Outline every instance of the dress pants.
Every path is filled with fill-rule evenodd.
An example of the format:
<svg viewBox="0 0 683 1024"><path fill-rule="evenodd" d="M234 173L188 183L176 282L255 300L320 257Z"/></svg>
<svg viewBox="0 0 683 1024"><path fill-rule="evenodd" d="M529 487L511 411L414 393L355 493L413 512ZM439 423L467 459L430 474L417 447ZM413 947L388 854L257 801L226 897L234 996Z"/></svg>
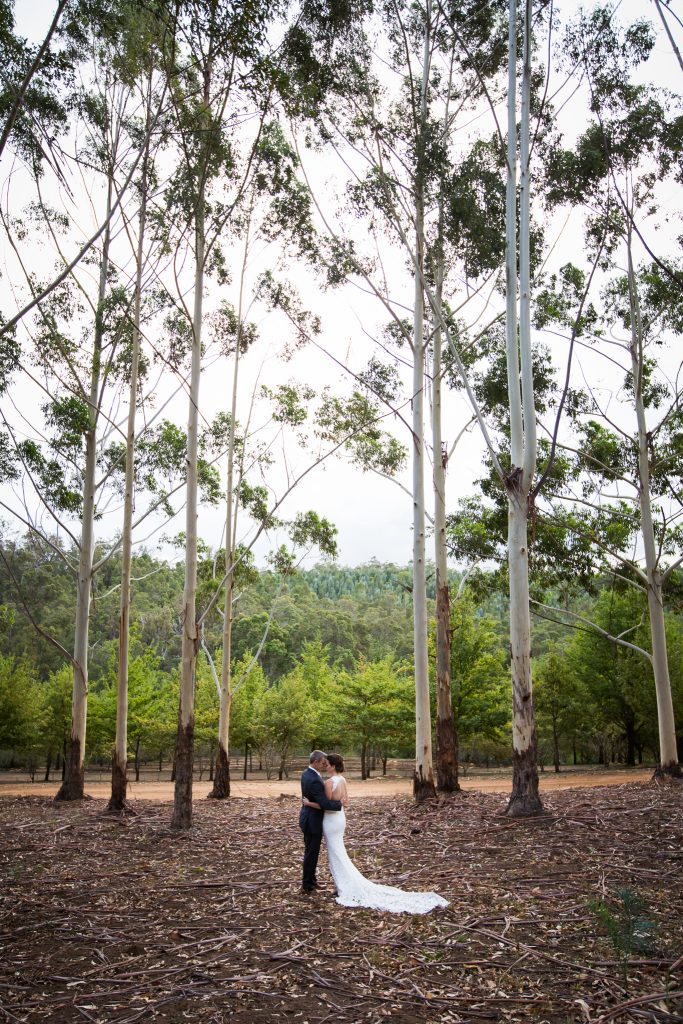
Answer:
<svg viewBox="0 0 683 1024"><path fill-rule="evenodd" d="M310 829L310 821L308 818L301 823L304 836L305 849L303 861L303 872L302 887L307 890L315 889L316 881L316 872L323 835L319 828Z"/></svg>

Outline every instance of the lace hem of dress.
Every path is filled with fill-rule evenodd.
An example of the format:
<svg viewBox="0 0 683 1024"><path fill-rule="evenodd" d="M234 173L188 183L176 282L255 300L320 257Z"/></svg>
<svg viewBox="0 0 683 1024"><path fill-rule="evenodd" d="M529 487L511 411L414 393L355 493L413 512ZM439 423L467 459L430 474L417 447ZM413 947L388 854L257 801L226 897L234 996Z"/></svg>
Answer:
<svg viewBox="0 0 683 1024"><path fill-rule="evenodd" d="M393 893L372 894L366 893L350 896L340 896L335 900L339 905L396 913L406 913L422 915L426 914L437 908L447 907L449 902L435 892L411 892L398 890Z"/></svg>

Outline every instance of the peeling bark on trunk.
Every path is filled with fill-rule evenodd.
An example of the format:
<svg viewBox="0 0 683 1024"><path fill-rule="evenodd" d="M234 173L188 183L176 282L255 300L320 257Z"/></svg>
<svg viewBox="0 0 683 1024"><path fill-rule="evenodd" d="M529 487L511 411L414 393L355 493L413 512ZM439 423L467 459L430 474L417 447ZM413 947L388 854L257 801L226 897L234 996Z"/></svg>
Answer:
<svg viewBox="0 0 683 1024"><path fill-rule="evenodd" d="M436 797L436 792L434 784L434 779L431 773L427 776L415 770L413 778L413 794L416 801L420 802L428 799L432 799Z"/></svg>
<svg viewBox="0 0 683 1024"><path fill-rule="evenodd" d="M537 764L538 748L532 696L530 623L528 581L527 524L526 496L512 485L509 494L509 532L510 632L513 712L513 770L512 793L505 813L512 817L534 815L542 812L543 808L539 797Z"/></svg>
<svg viewBox="0 0 683 1024"><path fill-rule="evenodd" d="M434 505L434 535L436 578L436 694L437 702L436 743L436 772L438 789L445 792L455 792L460 790L458 775L458 741L453 710L451 675L451 648L450 597L448 579L446 523L446 466L447 458L442 439L442 385L441 355L442 337L440 323L435 324L433 347L432 426ZM436 300L440 309L443 297L443 266L439 265L436 275Z"/></svg>
<svg viewBox="0 0 683 1024"><path fill-rule="evenodd" d="M448 583L437 586L436 615L436 640L437 646L436 659L437 711L436 736L437 756L436 760L437 782L438 789L445 792L456 792L460 790L458 774L458 740L455 728L452 703L450 664L451 648L450 621L450 600Z"/></svg>
<svg viewBox="0 0 683 1024"><path fill-rule="evenodd" d="M172 822L172 827L176 829L189 829L192 824L192 783L194 740L194 714L191 714L188 722L184 725L179 721L177 737L176 780L174 794L174 810Z"/></svg>
<svg viewBox="0 0 683 1024"><path fill-rule="evenodd" d="M536 739L534 734L533 742L521 753L513 749L513 786L510 800L506 809L506 814L511 817L527 817L537 814L543 813L543 807L539 798L537 761L538 757Z"/></svg>
<svg viewBox="0 0 683 1024"><path fill-rule="evenodd" d="M63 764L63 780L54 801L67 801L84 799L84 763L81 757L81 748L79 739L72 737L66 749Z"/></svg>
<svg viewBox="0 0 683 1024"><path fill-rule="evenodd" d="M427 23L425 31L415 174L415 268L412 351L413 365L412 392L412 432L413 558L413 624L416 730L416 757L413 793L416 800L435 795L433 772L432 737L429 677L425 550L425 496L424 473L425 452L424 431L424 369L425 357L423 280L425 267L424 201L425 135L426 131L431 32L431 4L428 0L426 14Z"/></svg>
<svg viewBox="0 0 683 1024"><path fill-rule="evenodd" d="M508 553L510 608L510 644L512 687L513 790L505 813L511 817L536 815L543 810L538 791L537 740L533 708L531 668L531 630L529 606L528 521L530 493L536 468L537 446L530 311L530 195L531 0L524 4L524 45L520 127L519 278L517 273L516 190L517 162L516 138L517 46L516 2L509 0L508 78L508 125L506 211L506 352L510 419L511 467L504 481L508 497ZM519 326L517 318L517 286L519 282Z"/></svg>
<svg viewBox="0 0 683 1024"><path fill-rule="evenodd" d="M230 771L228 751L219 743L215 761L214 770L213 787L207 798L215 799L225 799L230 797Z"/></svg>
<svg viewBox="0 0 683 1024"><path fill-rule="evenodd" d="M111 794L109 802L106 809L106 813L120 813L124 812L130 814L134 813L130 807L126 804L127 782L127 775L125 761L122 765L118 760L115 750L112 759Z"/></svg>

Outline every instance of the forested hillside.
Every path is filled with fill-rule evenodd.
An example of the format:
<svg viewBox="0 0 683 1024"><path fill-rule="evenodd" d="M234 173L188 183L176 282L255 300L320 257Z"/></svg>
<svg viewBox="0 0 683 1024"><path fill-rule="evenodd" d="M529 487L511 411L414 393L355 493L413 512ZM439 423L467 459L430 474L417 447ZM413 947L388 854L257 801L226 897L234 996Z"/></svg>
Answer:
<svg viewBox="0 0 683 1024"><path fill-rule="evenodd" d="M242 754L246 745L272 770L315 743L340 748L364 758L410 757L414 740L410 569L374 562L349 569L326 563L293 574L257 573L237 596L233 636L233 677L239 682L233 708L233 752ZM560 607L535 619L536 701L544 764L655 761L657 750L656 708L649 665L639 652L614 645L586 625L563 626ZM0 577L2 620L0 676L0 745L3 765L61 766L70 724L70 666L64 652L47 639L47 633L68 650L73 582L53 548L31 541L5 542ZM506 604L496 576L480 574L466 583L451 610L453 703L463 762L507 763L510 720ZM172 759L178 699L182 568L144 552L133 559L132 639L130 677L130 746L134 761ZM89 759L108 759L114 734L119 562L113 558L99 578L93 606ZM621 633L642 615L641 601L631 588L596 578L592 593L578 589L572 594L572 608L611 635ZM197 709L198 758L211 758L215 745L219 697L206 653L199 658ZM683 616L671 612L667 621L677 713L683 715ZM220 616L207 622L204 650L220 650ZM207 551L200 565L200 580L210 581L217 560ZM643 624L629 634L634 643L648 644ZM433 599L430 635L434 643Z"/></svg>

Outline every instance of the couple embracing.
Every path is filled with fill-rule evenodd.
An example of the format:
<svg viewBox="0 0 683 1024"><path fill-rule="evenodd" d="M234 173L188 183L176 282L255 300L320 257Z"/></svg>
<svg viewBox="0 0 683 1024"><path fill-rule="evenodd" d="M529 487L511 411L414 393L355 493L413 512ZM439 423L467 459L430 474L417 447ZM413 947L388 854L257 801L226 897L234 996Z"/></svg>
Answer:
<svg viewBox="0 0 683 1024"><path fill-rule="evenodd" d="M437 907L448 906L447 901L434 892L411 892L373 882L365 878L352 862L345 848L344 835L346 824L345 808L348 804L348 789L343 773L345 764L339 754L328 754L316 749L309 756L309 766L301 775L302 805L299 821L304 836L305 850L303 862L302 894L312 894L317 887L316 871L322 838L325 837L329 865L336 888L337 903L351 907L360 907L393 912L424 914Z"/></svg>

